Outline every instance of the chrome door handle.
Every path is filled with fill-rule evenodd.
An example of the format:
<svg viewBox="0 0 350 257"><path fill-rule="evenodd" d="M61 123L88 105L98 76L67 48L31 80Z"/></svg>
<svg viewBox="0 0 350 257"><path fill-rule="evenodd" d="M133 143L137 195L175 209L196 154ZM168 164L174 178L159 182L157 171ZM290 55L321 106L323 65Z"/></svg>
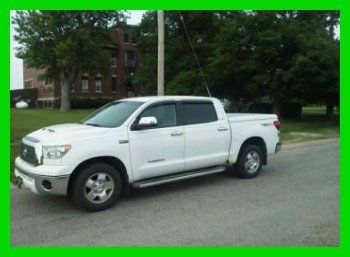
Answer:
<svg viewBox="0 0 350 257"><path fill-rule="evenodd" d="M178 136L183 135L183 132L181 131L175 131L171 133L171 136Z"/></svg>
<svg viewBox="0 0 350 257"><path fill-rule="evenodd" d="M218 128L217 131L225 131L229 129L226 127L222 126Z"/></svg>

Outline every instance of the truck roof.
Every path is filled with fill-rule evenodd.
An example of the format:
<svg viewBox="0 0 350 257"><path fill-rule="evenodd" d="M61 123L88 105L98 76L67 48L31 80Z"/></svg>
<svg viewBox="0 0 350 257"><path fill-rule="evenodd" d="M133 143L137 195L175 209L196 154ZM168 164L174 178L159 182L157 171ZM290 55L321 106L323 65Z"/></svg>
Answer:
<svg viewBox="0 0 350 257"><path fill-rule="evenodd" d="M136 97L123 99L123 101L133 101L146 102L154 100L180 100L184 99L189 100L208 100L213 99L209 97L195 96L145 96L143 97Z"/></svg>

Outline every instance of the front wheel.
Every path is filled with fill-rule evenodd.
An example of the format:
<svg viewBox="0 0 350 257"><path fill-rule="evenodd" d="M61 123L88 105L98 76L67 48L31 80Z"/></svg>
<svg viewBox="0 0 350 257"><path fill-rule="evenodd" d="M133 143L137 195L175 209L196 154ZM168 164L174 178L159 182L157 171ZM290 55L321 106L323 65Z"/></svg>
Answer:
<svg viewBox="0 0 350 257"><path fill-rule="evenodd" d="M121 192L122 182L121 176L117 170L112 166L108 164L104 163L96 163L88 166L81 170L74 180L72 186L72 198L75 204L89 211L99 211L104 210L110 208L119 197Z"/></svg>
<svg viewBox="0 0 350 257"><path fill-rule="evenodd" d="M245 178L252 178L257 176L260 172L262 168L263 153L259 147L255 145L248 145L244 146L239 156L237 164L237 172L240 177Z"/></svg>

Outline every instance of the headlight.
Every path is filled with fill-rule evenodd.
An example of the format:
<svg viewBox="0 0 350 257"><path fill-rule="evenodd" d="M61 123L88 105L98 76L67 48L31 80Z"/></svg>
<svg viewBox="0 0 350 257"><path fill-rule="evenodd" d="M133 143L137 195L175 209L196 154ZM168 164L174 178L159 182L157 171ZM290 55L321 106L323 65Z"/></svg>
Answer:
<svg viewBox="0 0 350 257"><path fill-rule="evenodd" d="M62 145L60 146L43 146L43 158L46 159L59 159L63 157L71 148L71 146L69 145Z"/></svg>

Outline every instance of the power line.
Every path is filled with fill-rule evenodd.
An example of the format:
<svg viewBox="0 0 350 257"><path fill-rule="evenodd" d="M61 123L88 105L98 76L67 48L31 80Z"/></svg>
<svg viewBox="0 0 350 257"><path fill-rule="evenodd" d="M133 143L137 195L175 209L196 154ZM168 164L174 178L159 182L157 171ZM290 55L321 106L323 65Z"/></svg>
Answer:
<svg viewBox="0 0 350 257"><path fill-rule="evenodd" d="M178 11L180 18L181 21L187 37L193 53L199 70L203 81L209 96L211 97L211 94L206 81L204 77L204 75L201 67L196 54L194 50L194 48L191 41L186 27L184 21L183 17L180 11Z"/></svg>

